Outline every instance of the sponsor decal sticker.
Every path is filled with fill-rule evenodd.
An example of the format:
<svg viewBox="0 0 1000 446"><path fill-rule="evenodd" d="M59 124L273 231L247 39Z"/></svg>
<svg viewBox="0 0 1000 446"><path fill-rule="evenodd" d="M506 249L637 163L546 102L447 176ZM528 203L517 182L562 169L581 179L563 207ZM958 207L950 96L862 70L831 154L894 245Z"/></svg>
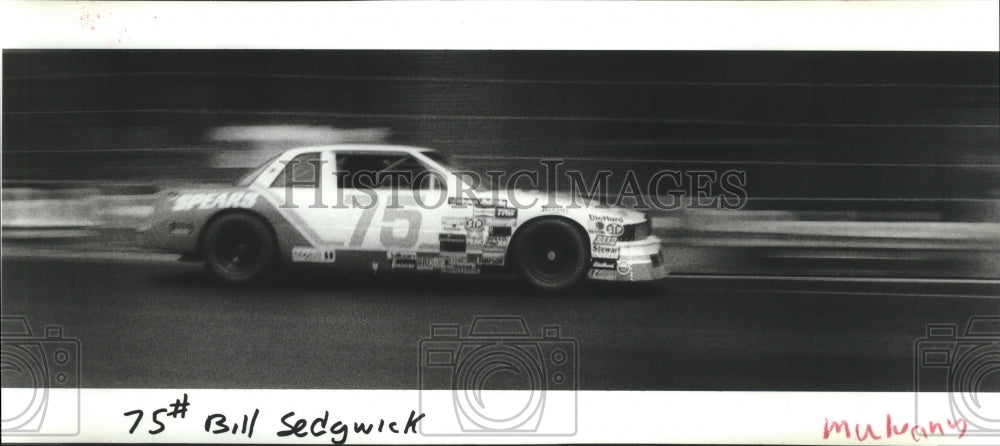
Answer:
<svg viewBox="0 0 1000 446"><path fill-rule="evenodd" d="M465 229L469 231L481 231L485 226L485 221L481 218L469 218L465 220Z"/></svg>
<svg viewBox="0 0 1000 446"><path fill-rule="evenodd" d="M475 245L480 246L484 245L484 238L483 234L479 233L471 233L466 235L467 245Z"/></svg>
<svg viewBox="0 0 1000 446"><path fill-rule="evenodd" d="M506 253L506 248L498 246L484 246L482 249L483 254L486 255L492 254L495 255L502 255Z"/></svg>
<svg viewBox="0 0 1000 446"><path fill-rule="evenodd" d="M503 199L494 200L491 198L477 198L461 197L459 200L454 197L448 197L448 204L457 207L471 206L481 208L507 207L507 201Z"/></svg>
<svg viewBox="0 0 1000 446"><path fill-rule="evenodd" d="M403 253L396 252L390 253L391 263L391 269L416 269L418 258L416 253Z"/></svg>
<svg viewBox="0 0 1000 446"><path fill-rule="evenodd" d="M510 237L504 236L492 236L487 237L484 243L485 247L497 247L506 248L509 242Z"/></svg>
<svg viewBox="0 0 1000 446"><path fill-rule="evenodd" d="M486 266L503 266L505 263L505 257L502 255L489 255L485 254L481 257L480 264Z"/></svg>
<svg viewBox="0 0 1000 446"><path fill-rule="evenodd" d="M467 260L461 260L449 259L441 269L441 273L466 274L474 274L479 273L479 267L478 265Z"/></svg>
<svg viewBox="0 0 1000 446"><path fill-rule="evenodd" d="M592 268L596 269L600 269L615 270L617 266L616 264L616 260L606 259L592 259Z"/></svg>
<svg viewBox="0 0 1000 446"><path fill-rule="evenodd" d="M472 206L479 207L480 203L477 199L465 197L461 197L460 199L456 199L456 197L448 197L448 204L454 206L459 207Z"/></svg>
<svg viewBox="0 0 1000 446"><path fill-rule="evenodd" d="M495 216L498 218L517 218L517 209L515 208L497 207Z"/></svg>
<svg viewBox="0 0 1000 446"><path fill-rule="evenodd" d="M485 208L473 208L473 217L495 217L495 212L493 209Z"/></svg>
<svg viewBox="0 0 1000 446"><path fill-rule="evenodd" d="M591 269L588 274L591 279L604 280L614 280L617 278L614 270L600 269Z"/></svg>
<svg viewBox="0 0 1000 446"><path fill-rule="evenodd" d="M292 247L292 262L299 262L322 263L333 263L336 259L335 250L326 250L310 247Z"/></svg>
<svg viewBox="0 0 1000 446"><path fill-rule="evenodd" d="M618 238L616 236L602 235L596 235L593 242L595 245L599 245L616 246Z"/></svg>
<svg viewBox="0 0 1000 446"><path fill-rule="evenodd" d="M505 237L510 237L512 233L512 228L509 226L491 226L489 232L490 237L496 238Z"/></svg>
<svg viewBox="0 0 1000 446"><path fill-rule="evenodd" d="M492 217L486 220L486 225L492 228L492 227L507 228L507 230L510 230L514 224L515 220L513 219L500 219Z"/></svg>
<svg viewBox="0 0 1000 446"><path fill-rule="evenodd" d="M200 209L249 208L255 206L259 194L252 192L234 191L230 193L224 192L219 193L215 192L187 194L183 194L176 197L171 211L187 211L195 208Z"/></svg>
<svg viewBox="0 0 1000 446"><path fill-rule="evenodd" d="M480 233L470 233L467 237L467 243L466 248L468 253L477 254L483 252L484 244L484 236Z"/></svg>
<svg viewBox="0 0 1000 446"><path fill-rule="evenodd" d="M620 274L624 275L628 275L631 271L631 266L628 262L623 260L623 261L618 262L617 271Z"/></svg>
<svg viewBox="0 0 1000 446"><path fill-rule="evenodd" d="M620 254L620 249L617 247L612 247L601 245L592 245L592 257L598 258L611 259L617 259Z"/></svg>
<svg viewBox="0 0 1000 446"><path fill-rule="evenodd" d="M595 222L603 222L624 223L623 217L612 216L604 215L597 215L589 214L589 220Z"/></svg>
<svg viewBox="0 0 1000 446"><path fill-rule="evenodd" d="M480 201L480 206L485 207L500 207L507 208L507 200L503 199L482 198L478 200Z"/></svg>
<svg viewBox="0 0 1000 446"><path fill-rule="evenodd" d="M616 236L616 237L624 233L624 226L620 224L607 224L605 227L605 232L607 235Z"/></svg>
<svg viewBox="0 0 1000 446"><path fill-rule="evenodd" d="M418 256L416 264L416 269L425 271L436 270L440 269L445 265L444 259L434 256Z"/></svg>
<svg viewBox="0 0 1000 446"><path fill-rule="evenodd" d="M466 218L462 217L442 217L442 229L446 231L459 231L464 229L466 224Z"/></svg>
<svg viewBox="0 0 1000 446"><path fill-rule="evenodd" d="M617 236L624 234L624 225L617 223L605 223L601 221L592 221L587 231L591 233L602 234L618 237Z"/></svg>
<svg viewBox="0 0 1000 446"><path fill-rule="evenodd" d="M443 253L466 253L467 240L465 234L450 234L446 233L444 234L439 234L439 239L440 251Z"/></svg>

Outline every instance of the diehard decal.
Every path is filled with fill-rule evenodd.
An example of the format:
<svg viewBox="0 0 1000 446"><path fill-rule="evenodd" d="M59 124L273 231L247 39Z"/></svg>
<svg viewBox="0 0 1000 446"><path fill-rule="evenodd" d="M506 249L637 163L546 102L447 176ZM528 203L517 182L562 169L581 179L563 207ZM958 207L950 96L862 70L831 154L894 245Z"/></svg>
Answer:
<svg viewBox="0 0 1000 446"><path fill-rule="evenodd" d="M589 214L589 220L595 222L602 222L609 223L607 222L618 223L624 223L623 217L612 216L602 215L597 215Z"/></svg>
<svg viewBox="0 0 1000 446"><path fill-rule="evenodd" d="M292 262L299 262L322 263L333 263L336 259L335 250L325 250L309 247L292 247Z"/></svg>
<svg viewBox="0 0 1000 446"><path fill-rule="evenodd" d="M249 208L255 205L258 197L257 193L249 192L235 191L231 193L206 193L184 194L176 197L171 211L187 211L195 208L202 209Z"/></svg>

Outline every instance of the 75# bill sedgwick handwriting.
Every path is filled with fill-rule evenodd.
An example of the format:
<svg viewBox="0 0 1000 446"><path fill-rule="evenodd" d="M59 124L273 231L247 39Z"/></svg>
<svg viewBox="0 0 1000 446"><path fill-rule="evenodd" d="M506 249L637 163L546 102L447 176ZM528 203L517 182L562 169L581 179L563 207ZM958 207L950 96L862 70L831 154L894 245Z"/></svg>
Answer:
<svg viewBox="0 0 1000 446"><path fill-rule="evenodd" d="M405 422L388 420L383 417L376 422L347 421L332 419L328 410L318 417L297 417L294 411L287 412L280 419L283 428L275 433L278 437L319 438L327 436L334 445L346 444L351 429L356 434L369 435L374 433L385 434L418 434L418 424L426 415L412 410ZM251 413L235 416L219 413L213 413L205 417L203 427L205 433L213 435L245 435L247 439L253 437L260 410L256 408ZM169 424L184 423L176 420L188 420L187 415L191 404L186 393L165 407L158 408L151 411L143 429L150 435L158 435L166 431ZM127 433L134 436L143 423L145 412L142 408L123 413L124 417L135 417Z"/></svg>

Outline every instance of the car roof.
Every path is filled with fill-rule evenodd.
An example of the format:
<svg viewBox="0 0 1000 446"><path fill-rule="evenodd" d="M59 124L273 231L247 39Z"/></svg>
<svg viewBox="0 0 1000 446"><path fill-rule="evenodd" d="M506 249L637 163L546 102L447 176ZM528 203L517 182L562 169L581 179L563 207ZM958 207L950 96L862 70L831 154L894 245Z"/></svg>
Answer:
<svg viewBox="0 0 1000 446"><path fill-rule="evenodd" d="M301 147L287 150L285 153L291 155L296 155L302 153L321 151L337 151L342 152L346 151L357 152L395 152L418 153L434 152L434 149L412 146L384 144L335 144L333 145L324 145Z"/></svg>

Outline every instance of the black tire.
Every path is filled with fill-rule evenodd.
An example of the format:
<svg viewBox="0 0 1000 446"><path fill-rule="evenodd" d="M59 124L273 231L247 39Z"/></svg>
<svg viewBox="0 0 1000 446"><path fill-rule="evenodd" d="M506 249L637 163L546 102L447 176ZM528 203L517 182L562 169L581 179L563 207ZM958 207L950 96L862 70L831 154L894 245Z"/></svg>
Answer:
<svg viewBox="0 0 1000 446"><path fill-rule="evenodd" d="M230 285L245 285L262 283L274 277L278 265L276 243L268 226L257 217L246 214L227 214L212 222L205 232L202 244L202 253L209 271L219 280Z"/></svg>
<svg viewBox="0 0 1000 446"><path fill-rule="evenodd" d="M587 274L589 257L588 240L572 223L561 219L546 219L530 223L519 231L512 247L511 255L516 273L527 284L538 290L549 293L556 293L568 290L579 284Z"/></svg>

